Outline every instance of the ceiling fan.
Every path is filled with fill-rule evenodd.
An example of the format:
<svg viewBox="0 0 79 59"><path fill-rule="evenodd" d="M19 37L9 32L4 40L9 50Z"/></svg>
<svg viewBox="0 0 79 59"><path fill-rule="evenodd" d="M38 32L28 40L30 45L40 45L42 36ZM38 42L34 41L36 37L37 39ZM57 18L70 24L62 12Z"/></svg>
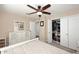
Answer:
<svg viewBox="0 0 79 59"><path fill-rule="evenodd" d="M30 5L26 5L29 7L35 10L35 12L29 13L27 13L28 15L37 13L37 14L40 18L42 14L45 14L50 15L51 13L46 11L44 11L50 7L52 5L48 4L43 7L40 6L40 5L36 8Z"/></svg>

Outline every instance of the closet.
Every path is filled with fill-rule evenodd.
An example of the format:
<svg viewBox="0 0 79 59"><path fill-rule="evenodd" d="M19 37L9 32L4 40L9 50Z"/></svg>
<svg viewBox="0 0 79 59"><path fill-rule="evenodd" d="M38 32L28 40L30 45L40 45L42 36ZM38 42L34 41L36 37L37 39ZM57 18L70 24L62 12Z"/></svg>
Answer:
<svg viewBox="0 0 79 59"><path fill-rule="evenodd" d="M60 36L61 39L60 44L64 46L72 49L77 50L79 51L78 48L79 50L79 14L70 16L62 17L61 16L60 22L61 30L60 28L61 34L60 32L61 38Z"/></svg>
<svg viewBox="0 0 79 59"><path fill-rule="evenodd" d="M56 20L52 20L52 41L58 43L60 43L60 19L54 19Z"/></svg>

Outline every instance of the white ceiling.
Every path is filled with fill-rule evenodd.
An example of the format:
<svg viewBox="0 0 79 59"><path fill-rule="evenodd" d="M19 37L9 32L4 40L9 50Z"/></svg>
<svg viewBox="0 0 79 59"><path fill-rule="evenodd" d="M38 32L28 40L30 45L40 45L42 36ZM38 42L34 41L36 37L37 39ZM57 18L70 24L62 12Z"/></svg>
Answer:
<svg viewBox="0 0 79 59"><path fill-rule="evenodd" d="M67 13L71 13L71 14L75 13L79 13L79 4L54 4L48 9L46 10L50 12L51 12L53 16L59 16L63 15ZM26 4L3 4L5 5L0 5L1 6L1 10L2 9L5 11L13 13L18 15L25 16L26 16L26 13L29 13L34 11L36 11L26 6ZM36 5L30 4L33 6L37 8L37 6L40 4ZM36 16L36 14L32 14L34 15L28 15L31 16ZM41 5L41 6L45 6L43 5L45 4Z"/></svg>

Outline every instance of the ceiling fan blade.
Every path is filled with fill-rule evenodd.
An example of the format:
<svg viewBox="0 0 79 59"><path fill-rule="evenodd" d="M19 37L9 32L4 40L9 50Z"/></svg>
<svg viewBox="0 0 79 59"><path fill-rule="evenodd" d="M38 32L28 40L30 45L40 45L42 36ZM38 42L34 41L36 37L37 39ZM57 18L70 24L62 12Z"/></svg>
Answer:
<svg viewBox="0 0 79 59"><path fill-rule="evenodd" d="M35 10L37 10L37 9L31 6L32 5L26 5L29 7Z"/></svg>
<svg viewBox="0 0 79 59"><path fill-rule="evenodd" d="M43 11L43 12L41 13L50 15L52 13L48 12Z"/></svg>
<svg viewBox="0 0 79 59"><path fill-rule="evenodd" d="M41 9L44 10L50 7L52 5L49 4L45 6Z"/></svg>
<svg viewBox="0 0 79 59"><path fill-rule="evenodd" d="M37 13L38 12L34 12L30 13L25 13L29 15Z"/></svg>

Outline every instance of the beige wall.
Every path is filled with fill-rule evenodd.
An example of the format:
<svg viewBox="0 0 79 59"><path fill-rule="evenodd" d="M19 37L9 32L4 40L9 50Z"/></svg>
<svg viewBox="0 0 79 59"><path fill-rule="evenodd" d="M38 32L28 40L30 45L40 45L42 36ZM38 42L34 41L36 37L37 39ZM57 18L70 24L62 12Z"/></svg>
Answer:
<svg viewBox="0 0 79 59"><path fill-rule="evenodd" d="M42 28L40 25L40 40L43 41L47 42L47 20L51 20L51 17L47 15L43 15L40 20L40 21L44 21L44 26Z"/></svg>
<svg viewBox="0 0 79 59"><path fill-rule="evenodd" d="M40 21L44 21L44 26L43 27L40 26L40 39L41 41L45 41L45 20L44 17L42 17L40 18ZM39 23L41 23L39 22ZM39 25L40 25L40 24Z"/></svg>
<svg viewBox="0 0 79 59"><path fill-rule="evenodd" d="M0 13L0 39L1 37L4 38L6 37L7 38L9 34L9 32L15 31L14 30L14 22L19 21L24 21L25 22L24 25L24 29L27 30L28 30L29 26L29 22L27 17L18 16L10 13L9 13L4 12Z"/></svg>
<svg viewBox="0 0 79 59"><path fill-rule="evenodd" d="M27 17L17 16L17 15L5 12L1 12L3 13L0 13L0 38L8 38L9 36L9 32L13 32L14 30L14 22L19 21L24 21L25 23L25 30L29 30L29 27L30 23L29 25L30 20L35 20L40 18L36 18L36 19L31 17L25 16ZM46 39L47 35L46 37L46 21L47 19L45 15L41 17L41 20L45 21L44 22L44 27L40 27L40 37L41 41L46 41L47 37ZM39 25L40 25L40 24L39 23Z"/></svg>

